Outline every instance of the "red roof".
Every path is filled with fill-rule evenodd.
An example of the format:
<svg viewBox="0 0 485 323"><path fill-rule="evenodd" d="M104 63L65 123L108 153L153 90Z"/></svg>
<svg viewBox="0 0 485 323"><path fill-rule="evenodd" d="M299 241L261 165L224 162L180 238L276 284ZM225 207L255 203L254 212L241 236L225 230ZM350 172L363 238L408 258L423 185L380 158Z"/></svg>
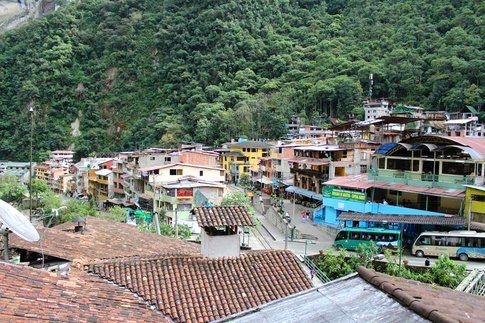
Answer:
<svg viewBox="0 0 485 323"><path fill-rule="evenodd" d="M155 170L160 169L173 167L178 166L184 166L198 168L210 169L217 170L224 170L223 168L206 166L201 165L197 165L185 163L171 163L173 164L169 164L163 165L153 166L141 168L139 170L142 172L146 172Z"/></svg>
<svg viewBox="0 0 485 323"><path fill-rule="evenodd" d="M39 253L43 252L48 255L73 261L76 266L83 265L101 259L140 255L151 255L165 253L199 253L199 246L193 243L183 241L138 230L135 226L107 219L94 217L86 217L86 230L82 233L73 232L75 223L67 222L52 228L38 228L41 238L40 242L30 243L11 233L11 247L33 251Z"/></svg>
<svg viewBox="0 0 485 323"><path fill-rule="evenodd" d="M482 158L485 158L485 138L473 137L448 136L438 136L438 137L450 140L459 145L462 145L467 146L473 149L478 153L480 154Z"/></svg>
<svg viewBox="0 0 485 323"><path fill-rule="evenodd" d="M234 314L245 310L311 288L311 283L292 252L286 250L270 250L254 252L235 257L212 258L197 256L163 256L144 258L135 258L113 259L89 266L89 271L118 285L127 288L141 297L177 322L208 322Z"/></svg>
<svg viewBox="0 0 485 323"><path fill-rule="evenodd" d="M62 276L26 266L0 261L0 322L29 322L33 321L66 322L99 322L164 322L168 321L161 312L150 308L144 301L140 300L131 293L92 275L73 269L68 276Z"/></svg>

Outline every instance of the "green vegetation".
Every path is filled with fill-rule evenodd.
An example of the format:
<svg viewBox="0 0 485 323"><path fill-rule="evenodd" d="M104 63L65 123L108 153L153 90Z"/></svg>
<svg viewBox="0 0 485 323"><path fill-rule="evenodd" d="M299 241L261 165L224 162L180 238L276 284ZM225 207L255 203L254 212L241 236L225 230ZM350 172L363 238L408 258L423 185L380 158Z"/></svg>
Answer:
<svg viewBox="0 0 485 323"><path fill-rule="evenodd" d="M455 289L466 276L466 266L458 263L450 259L448 255L438 258L434 266L424 270L420 271L413 270L403 265L399 274L399 266L397 256L386 250L385 256L388 261L383 270L386 274L438 285ZM361 266L368 268L374 268L373 257L379 252L375 246L365 246L363 245L358 247L356 254L348 254L343 250L335 251L331 249L320 255L315 262L319 269L321 270L332 280L345 276L354 272Z"/></svg>
<svg viewBox="0 0 485 323"><path fill-rule="evenodd" d="M36 132L35 159L46 151L74 143L77 157L108 150L117 151L159 144L172 146L189 139L216 145L237 136L278 138L285 130L286 116L295 113L314 123L326 123L330 114L339 117L351 112L362 114L358 107L369 86L368 73L374 73L373 97L386 97L435 109L457 111L466 105L479 106L483 102L484 80L483 21L485 3L472 0L413 0L393 1L281 0L207 1L170 0L160 1L136 0L89 0L69 4L27 26L0 35L0 114L0 157L15 160L28 159L29 104L34 105L36 113ZM69 126L79 119L79 133Z"/></svg>
<svg viewBox="0 0 485 323"><path fill-rule="evenodd" d="M6 202L11 203L18 203L18 204L22 203L23 194L26 190L25 186L20 183L15 175L0 175L0 198Z"/></svg>
<svg viewBox="0 0 485 323"><path fill-rule="evenodd" d="M175 237L175 227L170 224L165 222L161 222L160 225L160 233L164 236ZM187 239L191 237L191 231L189 226L184 224L178 224L178 236L184 239ZM137 227L142 231L150 232L155 233L156 231L156 227L154 226L154 222L150 223L143 223L137 224Z"/></svg>

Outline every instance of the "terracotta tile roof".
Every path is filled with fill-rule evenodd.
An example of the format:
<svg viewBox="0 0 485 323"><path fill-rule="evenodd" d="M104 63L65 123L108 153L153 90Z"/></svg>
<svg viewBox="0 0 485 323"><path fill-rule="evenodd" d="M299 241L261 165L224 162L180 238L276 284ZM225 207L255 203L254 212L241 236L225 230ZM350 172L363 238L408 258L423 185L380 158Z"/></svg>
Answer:
<svg viewBox="0 0 485 323"><path fill-rule="evenodd" d="M197 322L205 322L224 317L301 291L311 287L309 280L292 253L287 250L254 252L237 257L211 258L199 256L165 256L146 258L135 258L112 260L90 265L89 271L109 280L134 292L176 321Z"/></svg>
<svg viewBox="0 0 485 323"><path fill-rule="evenodd" d="M459 225L464 226L467 222L465 218L458 216L432 216L410 215L402 215L380 214L354 213L341 213L337 219L343 221L347 220L360 221L383 222L415 224L438 225Z"/></svg>
<svg viewBox="0 0 485 323"><path fill-rule="evenodd" d="M128 321L161 322L168 321L160 311L151 309L147 304L130 293L97 277L73 269L69 277L63 277L37 269L12 263L0 262L0 321L4 322L19 321L25 322L30 321L70 321L74 322L85 321L95 322L102 321L117 321L124 322Z"/></svg>
<svg viewBox="0 0 485 323"><path fill-rule="evenodd" d="M43 247L44 254L73 261L73 263L83 265L101 259L141 255L150 255L166 253L199 253L200 247L195 244L167 237L157 235L153 233L142 232L135 227L124 223L119 223L108 219L92 217L87 217L87 230L82 233L73 233L74 223L69 222L50 228L42 228L38 229L42 242L31 243L19 238L15 234L11 234L11 247L19 248L41 253Z"/></svg>
<svg viewBox="0 0 485 323"><path fill-rule="evenodd" d="M483 322L485 315L485 298L481 296L457 291L447 288L434 286L416 281L391 276L361 267L358 271L360 277L395 298L403 305L425 318L435 322Z"/></svg>
<svg viewBox="0 0 485 323"><path fill-rule="evenodd" d="M195 207L192 212L196 215L198 223L200 227L230 226L254 226L255 224L251 216L248 212L246 207L242 206L213 206L211 207Z"/></svg>

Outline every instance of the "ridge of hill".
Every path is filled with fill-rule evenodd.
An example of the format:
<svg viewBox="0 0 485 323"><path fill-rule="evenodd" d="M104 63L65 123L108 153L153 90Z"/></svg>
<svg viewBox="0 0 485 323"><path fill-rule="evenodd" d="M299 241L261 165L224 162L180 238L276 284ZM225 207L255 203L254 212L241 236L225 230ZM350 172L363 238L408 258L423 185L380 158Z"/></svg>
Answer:
<svg viewBox="0 0 485 323"><path fill-rule="evenodd" d="M465 0L378 0L330 0L326 2L317 0L202 0L198 1L178 0L153 1L143 0L89 0L62 6L59 10L0 36L0 159L22 160L28 156L29 106L34 105L36 123L35 158L40 161L48 150L73 146L78 157L101 151L134 149L154 145L174 146L182 140L194 140L210 144L218 144L240 135L256 138L277 138L284 133L288 114L300 114L311 122L324 122L330 116L342 116L352 111L359 112L362 97L367 93L369 73L374 73L373 95L441 110L456 111L467 105L480 106L483 102L485 60L483 46L485 4L481 1Z"/></svg>

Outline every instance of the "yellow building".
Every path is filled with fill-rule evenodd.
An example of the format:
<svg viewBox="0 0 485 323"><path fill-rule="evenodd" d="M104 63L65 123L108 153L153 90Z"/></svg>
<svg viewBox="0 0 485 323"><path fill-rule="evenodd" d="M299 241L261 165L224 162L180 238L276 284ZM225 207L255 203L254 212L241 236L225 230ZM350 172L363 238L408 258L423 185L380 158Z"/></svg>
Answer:
<svg viewBox="0 0 485 323"><path fill-rule="evenodd" d="M471 215L471 222L476 222L485 223L485 186L470 185L466 185L465 206L465 210L464 215L467 219ZM471 214L470 213L470 206L471 208Z"/></svg>
<svg viewBox="0 0 485 323"><path fill-rule="evenodd" d="M249 176L251 167L258 167L260 158L269 156L271 145L265 142L255 141L246 141L242 142L234 143L228 145L229 151L222 154L222 163L226 176L227 181L237 182L243 174Z"/></svg>

